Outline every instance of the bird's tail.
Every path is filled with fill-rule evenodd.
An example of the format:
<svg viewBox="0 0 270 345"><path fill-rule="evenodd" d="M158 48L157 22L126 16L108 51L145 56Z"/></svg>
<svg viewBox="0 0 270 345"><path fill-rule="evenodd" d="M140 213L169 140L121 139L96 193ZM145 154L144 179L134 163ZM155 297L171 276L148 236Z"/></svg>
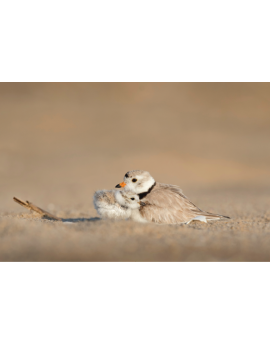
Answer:
<svg viewBox="0 0 270 345"><path fill-rule="evenodd" d="M205 216L207 220L211 220L226 219L232 219L228 216L227 216L216 214L211 213L207 212L203 212L202 216L203 215Z"/></svg>
<svg viewBox="0 0 270 345"><path fill-rule="evenodd" d="M207 221L211 221L225 219L231 219L230 217L217 214L213 214L208 212L204 212L202 211L197 213L197 216L188 221L186 224L188 224L193 221L199 221L207 223Z"/></svg>

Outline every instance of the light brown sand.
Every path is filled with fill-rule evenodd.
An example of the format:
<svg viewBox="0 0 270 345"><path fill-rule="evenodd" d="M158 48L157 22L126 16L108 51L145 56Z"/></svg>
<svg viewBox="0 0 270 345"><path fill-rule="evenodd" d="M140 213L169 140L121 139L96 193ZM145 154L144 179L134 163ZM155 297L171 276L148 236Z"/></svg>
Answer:
<svg viewBox="0 0 270 345"><path fill-rule="evenodd" d="M174 226L147 224L139 224L129 221L106 221L97 219L93 208L88 212L75 211L71 212L56 211L57 215L66 218L67 223L43 220L29 212L19 214L8 212L0 217L0 260L5 261L122 261L264 261L270 260L270 212L265 210L265 205L270 203L269 193L255 191L247 193L244 199L240 198L233 192L220 193L216 192L212 193L205 199L203 195L197 198L198 203L205 208L212 210L211 204L218 204L218 210L225 214L231 214L233 220L214 222L206 224L198 222L187 225Z"/></svg>
<svg viewBox="0 0 270 345"><path fill-rule="evenodd" d="M269 84L132 84L0 84L0 91L0 248L0 261L205 261L270 261L270 142L269 138L270 122ZM144 225L123 221L119 222L91 220L97 216L92 204L92 197L95 190L112 188L121 181L125 172L132 169L141 169L150 171L157 181L180 185L188 197L202 209L230 216L232 220L208 224L194 223L187 226L159 226L152 224ZM13 196L30 201L60 217L78 219L73 223L62 223L39 219L12 201Z"/></svg>

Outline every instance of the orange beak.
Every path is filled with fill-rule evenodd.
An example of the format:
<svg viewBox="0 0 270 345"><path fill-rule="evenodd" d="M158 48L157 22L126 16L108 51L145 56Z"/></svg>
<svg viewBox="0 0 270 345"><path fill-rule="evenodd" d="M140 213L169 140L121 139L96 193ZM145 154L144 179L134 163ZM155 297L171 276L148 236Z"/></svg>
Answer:
<svg viewBox="0 0 270 345"><path fill-rule="evenodd" d="M123 182L115 186L115 188L122 188L126 186L126 183Z"/></svg>

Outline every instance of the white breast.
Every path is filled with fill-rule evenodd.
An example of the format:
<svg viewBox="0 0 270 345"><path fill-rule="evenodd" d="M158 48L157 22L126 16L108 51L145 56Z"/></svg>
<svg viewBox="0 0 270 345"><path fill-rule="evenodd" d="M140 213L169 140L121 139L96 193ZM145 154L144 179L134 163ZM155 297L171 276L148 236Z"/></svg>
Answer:
<svg viewBox="0 0 270 345"><path fill-rule="evenodd" d="M136 209L131 211L130 219L133 219L131 220L139 222L143 223L147 223L148 221L141 216L139 209Z"/></svg>
<svg viewBox="0 0 270 345"><path fill-rule="evenodd" d="M125 219L129 218L131 213L129 209L125 209L119 205L117 204L115 205L105 205L101 207L96 207L96 209L101 218L108 219Z"/></svg>

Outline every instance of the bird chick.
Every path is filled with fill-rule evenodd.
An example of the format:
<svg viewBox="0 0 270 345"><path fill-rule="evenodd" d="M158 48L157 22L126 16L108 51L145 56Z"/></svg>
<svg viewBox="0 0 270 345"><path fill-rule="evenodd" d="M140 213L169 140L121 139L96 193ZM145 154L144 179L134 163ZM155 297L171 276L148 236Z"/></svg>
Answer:
<svg viewBox="0 0 270 345"><path fill-rule="evenodd" d="M100 191L96 191L93 198L94 206L97 212L102 219L126 219L130 217L131 213L131 209L127 207L124 205L120 205L116 200L116 193L120 192L119 191L113 190L98 190Z"/></svg>

